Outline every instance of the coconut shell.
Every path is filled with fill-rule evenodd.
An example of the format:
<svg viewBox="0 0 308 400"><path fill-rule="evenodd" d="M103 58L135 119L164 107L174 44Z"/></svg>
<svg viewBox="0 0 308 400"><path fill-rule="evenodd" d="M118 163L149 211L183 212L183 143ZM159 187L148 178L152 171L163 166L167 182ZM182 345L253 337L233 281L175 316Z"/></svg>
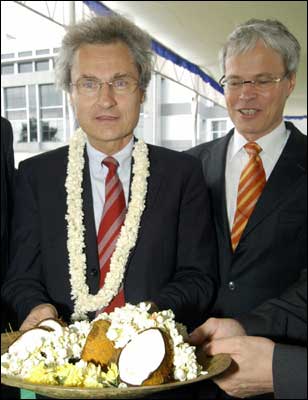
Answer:
<svg viewBox="0 0 308 400"><path fill-rule="evenodd" d="M108 366L111 362L115 362L118 356L119 350L114 347L114 343L108 339L106 335L108 330L110 326L110 322L103 320L99 320L94 322L92 328L89 333L86 340L84 347L81 354L81 357L84 361L102 365L104 367Z"/></svg>
<svg viewBox="0 0 308 400"><path fill-rule="evenodd" d="M145 386L158 385L169 382L171 378L173 370L173 359L174 355L173 352L173 348L169 334L161 330L162 335L164 340L165 346L165 356L161 364L158 369L151 374L148 379L145 380L142 385Z"/></svg>
<svg viewBox="0 0 308 400"><path fill-rule="evenodd" d="M156 329L159 330L162 335L164 342L165 350L165 354L163 359L159 367L149 375L149 377L142 382L142 386L159 385L170 381L172 376L173 368L173 348L172 344L171 339L168 333L158 328L150 328L150 330ZM118 360L118 369L119 367L119 360L121 355L120 353ZM122 381L130 386L132 385L127 382ZM145 331L139 332L139 334L143 333L147 330L143 330ZM125 345L124 347L121 352L125 349ZM120 379L121 377L121 371L120 373Z"/></svg>

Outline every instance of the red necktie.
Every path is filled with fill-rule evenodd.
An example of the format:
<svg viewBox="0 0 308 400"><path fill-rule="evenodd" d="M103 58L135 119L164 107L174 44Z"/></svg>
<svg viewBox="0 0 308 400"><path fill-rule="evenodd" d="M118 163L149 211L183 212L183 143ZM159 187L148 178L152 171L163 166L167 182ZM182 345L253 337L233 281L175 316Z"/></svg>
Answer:
<svg viewBox="0 0 308 400"><path fill-rule="evenodd" d="M249 218L252 213L266 183L266 177L262 161L259 155L262 149L256 142L249 142L244 147L249 156L249 160L241 174L238 188L237 203L237 207L234 219L231 235L231 239L233 251L235 251Z"/></svg>
<svg viewBox="0 0 308 400"><path fill-rule="evenodd" d="M105 202L97 238L100 269L100 288L102 288L104 284L106 275L110 270L110 261L115 248L120 231L125 219L126 209L125 197L122 185L117 173L118 161L111 157L106 157L102 163L109 168L105 183ZM122 287L117 295L112 300L108 306L98 312L109 312L113 311L115 307L122 307L125 303L124 292Z"/></svg>

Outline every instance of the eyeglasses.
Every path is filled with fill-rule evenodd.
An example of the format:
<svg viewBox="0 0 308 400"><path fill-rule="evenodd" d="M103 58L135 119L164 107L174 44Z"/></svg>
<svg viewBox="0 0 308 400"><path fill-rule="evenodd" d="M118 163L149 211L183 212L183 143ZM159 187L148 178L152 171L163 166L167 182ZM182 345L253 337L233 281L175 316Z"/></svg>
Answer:
<svg viewBox="0 0 308 400"><path fill-rule="evenodd" d="M264 77L260 77L253 80L245 80L238 78L227 78L224 76L220 79L219 83L222 87L231 92L235 92L241 90L245 84L250 84L257 90L261 92L270 90L276 86L276 84L284 80L290 73L286 73L285 75L280 78Z"/></svg>
<svg viewBox="0 0 308 400"><path fill-rule="evenodd" d="M76 86L78 94L82 95L91 96L97 96L104 84L108 84L111 89L113 90L114 94L124 95L133 93L139 85L139 81L129 76L122 77L116 78L108 82L104 82L94 78L85 78L85 77L78 79L76 83L71 83L70 86Z"/></svg>

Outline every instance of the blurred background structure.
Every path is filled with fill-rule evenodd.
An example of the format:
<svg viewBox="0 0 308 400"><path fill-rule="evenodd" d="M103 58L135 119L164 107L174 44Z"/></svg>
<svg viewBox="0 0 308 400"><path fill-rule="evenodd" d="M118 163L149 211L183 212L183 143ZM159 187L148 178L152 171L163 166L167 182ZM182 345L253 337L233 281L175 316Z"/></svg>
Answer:
<svg viewBox="0 0 308 400"><path fill-rule="evenodd" d="M1 114L12 122L14 133L15 164L28 157L66 144L76 125L67 94L56 89L54 75L55 60L67 25L94 15L115 12L125 16L147 31L153 38L152 46L155 56L153 76L147 94L147 99L142 108L136 135L148 142L177 150L185 150L197 144L225 135L232 126L225 107L223 93L218 83L222 73L218 59L218 53L228 35L236 25L251 18L268 18L281 20L299 40L302 47L301 61L298 73L296 89L288 101L285 111L285 119L291 121L307 134L307 1L230 1L226 2L206 1L88 1L1 1Z"/></svg>

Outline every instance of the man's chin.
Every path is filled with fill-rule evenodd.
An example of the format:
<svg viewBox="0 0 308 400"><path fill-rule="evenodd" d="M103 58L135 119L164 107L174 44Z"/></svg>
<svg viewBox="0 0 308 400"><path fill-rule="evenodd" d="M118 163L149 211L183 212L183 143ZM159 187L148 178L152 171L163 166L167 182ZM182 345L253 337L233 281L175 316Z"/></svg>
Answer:
<svg viewBox="0 0 308 400"><path fill-rule="evenodd" d="M234 121L234 124L238 132L242 134L257 135L259 135L263 133L264 132L264 128L260 127L260 125L259 124L250 122L251 123L240 121Z"/></svg>
<svg viewBox="0 0 308 400"><path fill-rule="evenodd" d="M109 134L105 132L101 134L87 135L88 139L91 146L102 152L107 152L111 151L115 152L119 151L127 145L131 139L133 134L132 133L124 134Z"/></svg>

